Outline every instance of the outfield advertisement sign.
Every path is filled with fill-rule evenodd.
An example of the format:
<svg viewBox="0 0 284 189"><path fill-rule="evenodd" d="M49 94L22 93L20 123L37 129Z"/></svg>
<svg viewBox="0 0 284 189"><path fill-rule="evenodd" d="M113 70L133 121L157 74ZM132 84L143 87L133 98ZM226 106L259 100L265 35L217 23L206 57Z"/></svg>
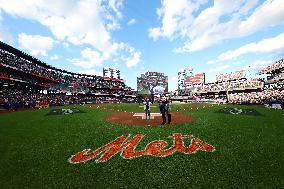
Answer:
<svg viewBox="0 0 284 189"><path fill-rule="evenodd" d="M188 76L186 79L185 84L189 85L204 84L205 82L205 73L197 73L199 74L195 74L191 76Z"/></svg>
<svg viewBox="0 0 284 189"><path fill-rule="evenodd" d="M179 133L176 133L169 137L173 139L173 145L169 147L167 142L163 140L157 140L153 141L146 145L145 150L141 151L137 151L135 150L137 146L140 142L145 136L144 134L139 134L135 135L131 140L130 134L123 135L119 137L107 144L99 148L92 152L91 153L91 149L85 149L70 157L69 162L73 164L83 163L92 159L97 158L95 161L97 163L106 162L115 155L119 153L122 158L126 159L130 159L142 156L147 155L158 157L166 157L176 152L179 152L185 154L193 154L199 151L210 152L215 151L215 147L203 141L202 140L191 135L183 135ZM184 145L184 139L189 139L190 141L189 147Z"/></svg>
<svg viewBox="0 0 284 189"><path fill-rule="evenodd" d="M227 81L232 80L237 80L241 79L245 77L245 72L244 70L240 70L238 71L232 72L228 74L222 74L217 76L216 79L219 82Z"/></svg>

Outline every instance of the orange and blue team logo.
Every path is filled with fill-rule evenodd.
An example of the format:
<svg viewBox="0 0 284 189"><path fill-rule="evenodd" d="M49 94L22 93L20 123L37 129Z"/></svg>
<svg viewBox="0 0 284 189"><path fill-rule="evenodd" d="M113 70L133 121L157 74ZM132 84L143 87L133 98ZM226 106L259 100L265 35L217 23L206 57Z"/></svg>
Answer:
<svg viewBox="0 0 284 189"><path fill-rule="evenodd" d="M169 146L167 142L163 140L157 140L153 141L146 145L145 150L139 151L135 150L140 141L144 138L145 134L138 134L131 139L130 138L130 134L123 135L117 138L111 142L99 148L92 152L91 153L91 149L85 149L73 155L69 158L69 162L73 164L83 163L92 159L97 158L95 161L97 163L106 162L115 155L119 153L121 157L125 159L129 159L136 158L141 156L148 155L158 157L165 157L170 155L176 152L179 152L185 154L193 154L199 151L207 152L211 152L215 151L215 147L191 135L184 135L176 133L168 137L173 139L173 145ZM184 145L184 139L189 139L190 141L189 147Z"/></svg>

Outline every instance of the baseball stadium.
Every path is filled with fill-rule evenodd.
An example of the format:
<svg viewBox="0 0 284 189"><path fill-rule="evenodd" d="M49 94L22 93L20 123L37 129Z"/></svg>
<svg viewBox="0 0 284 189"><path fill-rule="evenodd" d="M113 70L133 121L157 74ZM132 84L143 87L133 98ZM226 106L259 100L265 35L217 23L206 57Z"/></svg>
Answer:
<svg viewBox="0 0 284 189"><path fill-rule="evenodd" d="M163 0L147 4L141 1L82 1L53 3L26 1L30 8L19 8L24 2L0 0L0 176L1 188L169 188L284 188L284 146L284 40L283 36L284 7L279 0L263 1L236 1L236 4L220 0L200 1L181 0L176 2ZM233 31L223 27L230 27L238 19L242 32L238 33L237 29L222 41L232 48L222 49L221 38L216 36L220 43L210 44L216 48L200 47L203 39L197 31L210 26L216 29L218 24L222 24L221 36ZM140 27L133 32L141 35L141 28L148 28L149 35L147 44L131 37L131 27ZM165 25L171 15L176 28L183 27L170 37ZM187 51L189 47L191 52L173 52L171 44L178 45L184 37L191 43L173 51ZM268 18L250 30L250 18L257 22L255 16ZM156 53L162 49L161 64L153 65L159 57ZM43 49L42 43L48 44L49 39L53 40L51 47ZM151 10L152 14L141 13L142 7ZM216 16L218 23L213 22L212 15ZM256 34L255 43L252 36L245 36ZM225 61L232 63L220 66ZM270 47L270 40L276 45ZM98 24L90 24L90 19ZM112 40L105 37L106 32ZM160 21L161 27L149 28L159 25ZM104 27L105 33L99 32ZM152 17L159 20L154 22ZM195 40L199 42L194 46Z"/></svg>

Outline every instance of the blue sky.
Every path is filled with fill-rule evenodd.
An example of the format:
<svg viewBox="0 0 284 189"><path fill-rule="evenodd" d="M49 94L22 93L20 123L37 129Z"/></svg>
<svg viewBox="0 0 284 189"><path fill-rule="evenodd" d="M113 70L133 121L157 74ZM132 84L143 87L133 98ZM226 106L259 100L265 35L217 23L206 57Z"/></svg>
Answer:
<svg viewBox="0 0 284 189"><path fill-rule="evenodd" d="M103 67L113 67L121 70L122 78L126 80L126 84L136 89L136 77L147 71L153 71L162 72L169 76L169 90L177 89L177 74L182 68L193 67L194 73L205 72L207 82L214 81L216 75L242 69L247 70L248 77L259 69L270 64L284 56L284 5L283 0L236 0L232 1L224 0L110 0L24 0L0 0L0 40L20 49L53 66L75 72L101 75Z"/></svg>

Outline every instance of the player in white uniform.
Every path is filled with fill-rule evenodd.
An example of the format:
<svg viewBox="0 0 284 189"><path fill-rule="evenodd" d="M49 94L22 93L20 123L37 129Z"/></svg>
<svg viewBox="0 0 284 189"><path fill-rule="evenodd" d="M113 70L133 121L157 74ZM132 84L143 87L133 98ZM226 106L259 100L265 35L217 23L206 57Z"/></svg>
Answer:
<svg viewBox="0 0 284 189"><path fill-rule="evenodd" d="M150 121L151 108L151 105L152 103L147 99L143 102L145 114L146 116L146 120L147 118L147 116Z"/></svg>

